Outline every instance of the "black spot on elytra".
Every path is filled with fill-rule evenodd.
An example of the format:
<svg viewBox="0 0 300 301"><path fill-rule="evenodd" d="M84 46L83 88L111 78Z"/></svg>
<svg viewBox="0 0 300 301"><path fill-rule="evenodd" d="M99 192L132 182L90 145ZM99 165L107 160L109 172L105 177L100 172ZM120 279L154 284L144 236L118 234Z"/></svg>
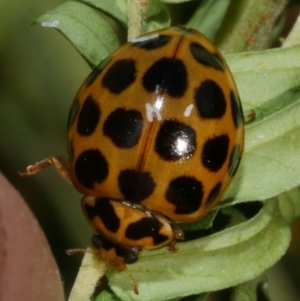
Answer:
<svg viewBox="0 0 300 301"><path fill-rule="evenodd" d="M213 172L217 172L220 168L221 169L226 160L228 152L229 144L229 138L226 134L218 136L208 139L205 143L203 147L202 154L202 164L209 170Z"/></svg>
<svg viewBox="0 0 300 301"><path fill-rule="evenodd" d="M104 123L103 130L104 135L109 137L116 146L120 148L130 148L135 146L138 142L142 132L143 124L143 118L140 112L136 110L127 110L119 108L110 114L107 118Z"/></svg>
<svg viewBox="0 0 300 301"><path fill-rule="evenodd" d="M131 45L133 47L140 48L148 50L151 50L160 48L168 44L172 38L173 37L171 37L167 35L160 35L153 37L150 36L155 34L151 34L151 35L147 36L151 38L147 39L146 35L144 38L147 40L132 42Z"/></svg>
<svg viewBox="0 0 300 301"><path fill-rule="evenodd" d="M145 199L152 194L156 185L150 173L146 172L137 172L133 170L124 170L120 172L118 179L118 184L120 190L124 196L125 200L131 201L137 203L138 203Z"/></svg>
<svg viewBox="0 0 300 301"><path fill-rule="evenodd" d="M118 94L125 90L126 89L133 83L134 83L136 76L136 69L134 60L130 59L123 59L115 62L107 71L104 75L102 79L102 85L108 89L111 93Z"/></svg>
<svg viewBox="0 0 300 301"><path fill-rule="evenodd" d="M243 123L243 112L241 106L240 100L236 93L232 90L230 93L231 108L232 112L232 116L233 122L236 128L239 128Z"/></svg>
<svg viewBox="0 0 300 301"><path fill-rule="evenodd" d="M94 132L97 125L99 121L101 112L100 111L98 104L93 98L92 96L88 96L84 102L79 114L77 126L77 131L80 135L85 136L91 135Z"/></svg>
<svg viewBox="0 0 300 301"><path fill-rule="evenodd" d="M187 88L187 72L184 64L182 60L170 58L163 57L154 63L146 72L143 78L143 85L146 90L150 92L161 93L168 93L172 97L181 97L185 92Z"/></svg>
<svg viewBox="0 0 300 301"><path fill-rule="evenodd" d="M238 168L241 158L241 150L240 145L235 145L231 153L229 161L228 171L228 175L232 177L234 176Z"/></svg>
<svg viewBox="0 0 300 301"><path fill-rule="evenodd" d="M220 182L216 184L214 188L212 188L212 190L210 192L206 202L206 206L207 206L213 203L215 200L219 195L221 190L222 184L221 182Z"/></svg>
<svg viewBox="0 0 300 301"><path fill-rule="evenodd" d="M96 78L100 75L103 70L110 61L112 57L111 55L110 55L99 64L89 75L85 81L85 86L88 87L93 83Z"/></svg>
<svg viewBox="0 0 300 301"><path fill-rule="evenodd" d="M201 205L203 197L203 186L201 182L196 179L192 177L186 176L181 176L171 181L165 195L167 200L171 203L175 205L175 209L174 212L178 214L187 214L192 213L197 211Z"/></svg>
<svg viewBox="0 0 300 301"><path fill-rule="evenodd" d="M145 217L138 221L130 224L127 228L125 234L128 239L137 240L142 239L146 237L152 237L154 246L157 245L161 244L168 240L168 237L159 233L161 226L160 222L156 219L148 217Z"/></svg>
<svg viewBox="0 0 300 301"><path fill-rule="evenodd" d="M165 160L177 160L186 159L192 156L196 148L196 134L194 130L189 126L177 121L173 120L165 120L161 125L158 131L155 142L155 151Z"/></svg>
<svg viewBox="0 0 300 301"><path fill-rule="evenodd" d="M212 53L210 52L204 47L200 44L196 42L191 42L190 45L190 50L192 54L196 61L208 67L210 67L220 71L224 71L225 67L221 58L219 54L217 53Z"/></svg>
<svg viewBox="0 0 300 301"><path fill-rule="evenodd" d="M226 100L222 89L215 81L211 80L207 80L202 82L200 86L196 89L195 94L195 98L196 106L199 116L203 118L221 118L225 114L226 110Z"/></svg>
<svg viewBox="0 0 300 301"><path fill-rule="evenodd" d="M70 130L74 122L78 112L79 108L79 99L76 97L72 104L72 105L69 112L68 120L67 125L67 129Z"/></svg>
<svg viewBox="0 0 300 301"><path fill-rule="evenodd" d="M120 226L120 218L117 216L113 206L111 203L109 198L96 198L94 206L91 206L83 201L82 205L87 215L91 221L96 217L98 217L103 223L107 230L114 233L117 232Z"/></svg>
<svg viewBox="0 0 300 301"><path fill-rule="evenodd" d="M105 180L108 174L108 163L104 157L98 149L91 149L82 152L78 157L75 164L75 173L76 177L80 184L92 190L94 183L100 183Z"/></svg>

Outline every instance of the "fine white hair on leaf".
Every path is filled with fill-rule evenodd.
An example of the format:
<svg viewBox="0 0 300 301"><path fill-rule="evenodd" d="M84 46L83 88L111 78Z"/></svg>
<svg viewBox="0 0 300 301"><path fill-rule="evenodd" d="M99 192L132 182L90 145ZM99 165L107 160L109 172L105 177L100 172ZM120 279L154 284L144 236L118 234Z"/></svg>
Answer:
<svg viewBox="0 0 300 301"><path fill-rule="evenodd" d="M58 27L59 23L59 22L60 21L56 20L52 22L43 22L42 21L41 26L46 27L51 27L55 28Z"/></svg>

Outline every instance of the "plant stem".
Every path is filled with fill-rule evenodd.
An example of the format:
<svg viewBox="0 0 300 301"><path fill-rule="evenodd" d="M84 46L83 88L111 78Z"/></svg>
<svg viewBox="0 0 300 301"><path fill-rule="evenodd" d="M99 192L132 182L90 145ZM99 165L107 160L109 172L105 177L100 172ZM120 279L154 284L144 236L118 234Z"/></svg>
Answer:
<svg viewBox="0 0 300 301"><path fill-rule="evenodd" d="M128 41L129 41L137 37L138 37L144 33L144 27L143 25L145 9L148 1L142 0L128 0L127 4L128 22L128 38L127 36Z"/></svg>

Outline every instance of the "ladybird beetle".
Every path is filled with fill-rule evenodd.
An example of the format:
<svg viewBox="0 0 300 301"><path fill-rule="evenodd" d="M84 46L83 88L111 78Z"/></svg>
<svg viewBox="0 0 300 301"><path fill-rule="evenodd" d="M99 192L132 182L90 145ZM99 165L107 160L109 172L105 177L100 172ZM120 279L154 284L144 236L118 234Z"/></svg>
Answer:
<svg viewBox="0 0 300 301"><path fill-rule="evenodd" d="M28 167L25 175L33 174L48 165L52 165L83 194L82 207L87 218L95 230L93 245L100 250L107 264L123 270L126 264L137 261L142 248L153 249L167 246L174 247L175 241L184 239L183 233L172 220L188 223L192 223L203 217L217 204L236 172L243 152L244 124L242 109L235 83L227 64L214 45L196 30L182 27L173 27L146 34L123 45L97 66L85 81L76 96L69 113L67 145L68 153L68 167L64 168L56 158L52 157Z"/></svg>

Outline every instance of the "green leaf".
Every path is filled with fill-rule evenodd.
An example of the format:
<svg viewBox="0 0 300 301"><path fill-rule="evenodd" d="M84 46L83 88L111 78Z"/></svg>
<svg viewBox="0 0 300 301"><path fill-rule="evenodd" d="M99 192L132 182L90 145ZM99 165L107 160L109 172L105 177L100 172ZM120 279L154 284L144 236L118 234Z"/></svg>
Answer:
<svg viewBox="0 0 300 301"><path fill-rule="evenodd" d="M216 34L219 29L226 12L226 10L231 0L214 1L216 0L204 0L195 11L193 15L189 21L186 25L195 29L196 29L204 35L210 40L213 41Z"/></svg>
<svg viewBox="0 0 300 301"><path fill-rule="evenodd" d="M81 2L88 4L92 7L96 8L112 17L112 18L116 20L125 28L127 28L127 20L128 22L127 13L127 1L125 0L116 0L112 1L102 0L81 0Z"/></svg>
<svg viewBox="0 0 300 301"><path fill-rule="evenodd" d="M119 41L111 26L102 15L98 13L92 8L82 3L75 1L68 1L36 19L34 23L39 24L45 27L52 27L60 31L70 41L89 64L92 68L97 65L113 51L119 46Z"/></svg>
<svg viewBox="0 0 300 301"><path fill-rule="evenodd" d="M222 213L227 215L231 217L231 220L233 220L233 222L238 223L245 222L247 219L242 212L233 206L227 206L223 208L222 209Z"/></svg>
<svg viewBox="0 0 300 301"><path fill-rule="evenodd" d="M98 301L123 301L118 297L112 292L108 290L105 290L103 291L93 300Z"/></svg>
<svg viewBox="0 0 300 301"><path fill-rule="evenodd" d="M150 32L152 31L170 26L171 22L170 16L166 7L161 1L157 0L153 0L149 1L145 15L145 32Z"/></svg>
<svg viewBox="0 0 300 301"><path fill-rule="evenodd" d="M300 175L299 171L300 161L299 151L300 147L300 86L299 82L300 74L300 62L299 58L300 44L295 47L275 49L266 51L233 55L227 56L227 61L234 75L245 111L252 110L256 113L256 118L246 127L245 142L245 152L239 169L232 185L223 198L228 201L235 199L233 203L255 200L263 200L277 195L300 185Z"/></svg>
<svg viewBox="0 0 300 301"><path fill-rule="evenodd" d="M293 221L295 218L300 216L300 187L297 187L289 191L285 192L278 196L279 200L280 209L282 213L282 214L289 223Z"/></svg>
<svg viewBox="0 0 300 301"><path fill-rule="evenodd" d="M253 219L239 225L210 236L197 240L178 244L178 252L170 253L166 248L155 251L144 252L142 256L137 263L127 266L136 281L139 289L139 296L134 294L131 282L126 273L119 273L111 268L107 276L112 289L122 300L139 300L152 301L167 300L179 296L183 296L227 288L242 283L259 275L266 269L274 264L284 253L289 245L290 237L290 231L285 219L281 216L276 199L270 199L261 210Z"/></svg>
<svg viewBox="0 0 300 301"><path fill-rule="evenodd" d="M246 284L242 284L237 286L233 289L233 291L230 300L231 301L257 301L255 289L251 286Z"/></svg>

